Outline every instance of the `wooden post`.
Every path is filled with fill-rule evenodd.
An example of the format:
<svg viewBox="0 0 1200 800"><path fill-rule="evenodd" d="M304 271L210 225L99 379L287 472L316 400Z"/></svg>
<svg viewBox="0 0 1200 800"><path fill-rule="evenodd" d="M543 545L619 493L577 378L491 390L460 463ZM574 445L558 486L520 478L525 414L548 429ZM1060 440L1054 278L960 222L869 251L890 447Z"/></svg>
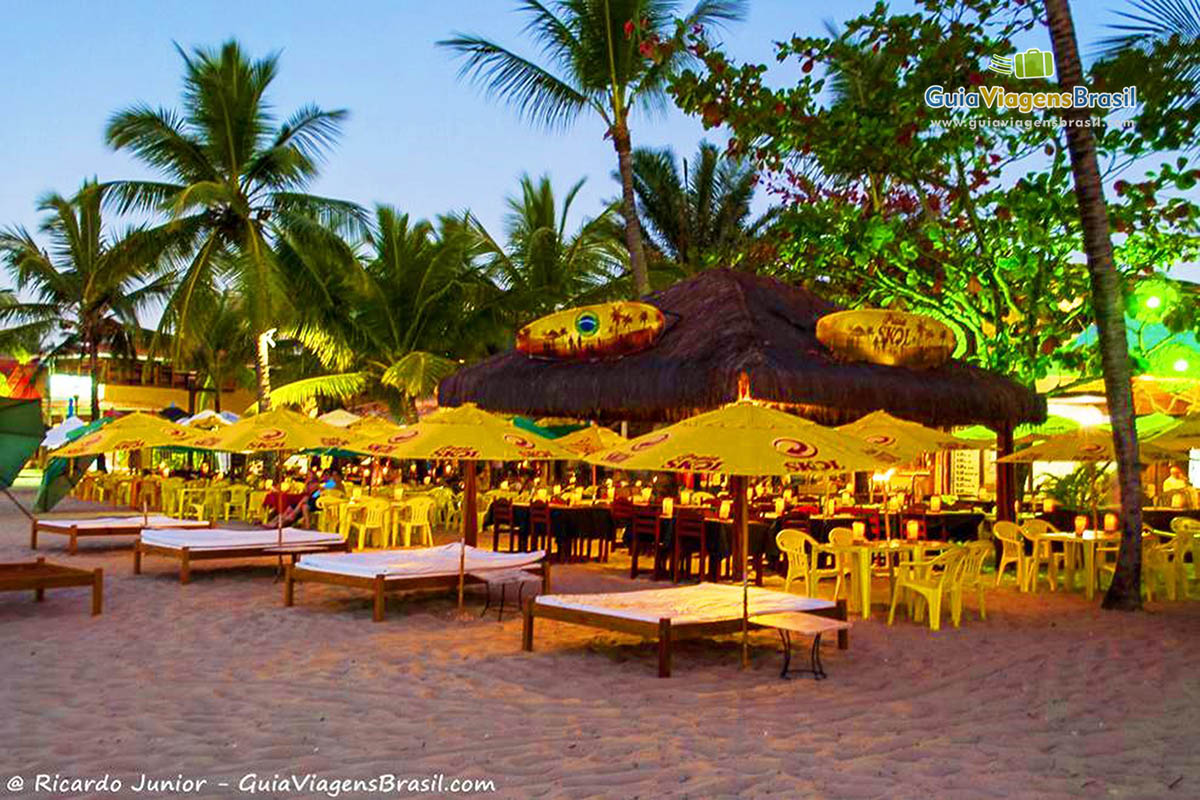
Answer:
<svg viewBox="0 0 1200 800"><path fill-rule="evenodd" d="M30 549L36 550L38 545L38 523L36 519L31 521Z"/></svg>
<svg viewBox="0 0 1200 800"><path fill-rule="evenodd" d="M660 618L659 623L658 650L658 678L668 678L671 674L671 622L669 618Z"/></svg>
<svg viewBox="0 0 1200 800"><path fill-rule="evenodd" d="M284 587L284 603L285 607L292 607L294 604L294 584L293 573L294 563L286 567Z"/></svg>
<svg viewBox="0 0 1200 800"><path fill-rule="evenodd" d="M534 623L533 606L534 598L526 598L522 609L523 619L522 644L522 650L528 652L533 650Z"/></svg>
<svg viewBox="0 0 1200 800"><path fill-rule="evenodd" d="M1015 465L997 463L996 488L996 521L1015 521L1015 512L1014 505L1016 498L1015 473ZM1005 422L996 429L997 437L997 459L1011 454L1014 450L1013 429L1011 423Z"/></svg>
<svg viewBox="0 0 1200 800"><path fill-rule="evenodd" d="M190 582L190 551L188 547L182 547L181 551L180 584L186 584Z"/></svg>
<svg viewBox="0 0 1200 800"><path fill-rule="evenodd" d="M141 542L140 538L134 543L133 560L133 573L136 575L141 574L142 558Z"/></svg>
<svg viewBox="0 0 1200 800"><path fill-rule="evenodd" d="M464 540L468 546L477 546L478 538L477 489L477 461L465 461L464 466L464 485L463 508Z"/></svg>
<svg viewBox="0 0 1200 800"><path fill-rule="evenodd" d="M92 615L95 616L102 614L103 594L103 570L98 568L93 571L92 598Z"/></svg>
<svg viewBox="0 0 1200 800"><path fill-rule="evenodd" d="M68 553L72 555L77 554L78 534L78 529L77 525L72 525L70 529L69 536Z"/></svg>
<svg viewBox="0 0 1200 800"><path fill-rule="evenodd" d="M548 558L544 558L542 562L542 568L543 572L542 579L542 594L549 594L551 591L551 566Z"/></svg>
<svg viewBox="0 0 1200 800"><path fill-rule="evenodd" d="M373 621L382 622L384 618L385 608L385 600L384 583L385 579L383 575L379 575L375 576L374 595Z"/></svg>

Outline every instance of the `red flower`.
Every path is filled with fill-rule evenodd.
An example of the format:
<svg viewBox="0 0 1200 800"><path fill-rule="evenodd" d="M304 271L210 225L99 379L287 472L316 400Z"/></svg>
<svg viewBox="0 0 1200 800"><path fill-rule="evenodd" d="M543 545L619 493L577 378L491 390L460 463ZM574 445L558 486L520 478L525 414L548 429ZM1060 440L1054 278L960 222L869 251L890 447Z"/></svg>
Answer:
<svg viewBox="0 0 1200 800"><path fill-rule="evenodd" d="M632 36L634 31L634 24L633 20L627 20L624 26L624 30L625 38L629 40Z"/></svg>
<svg viewBox="0 0 1200 800"><path fill-rule="evenodd" d="M977 86L982 85L983 81L983 77L980 73L976 72L971 72L968 76L968 82L973 85Z"/></svg>
<svg viewBox="0 0 1200 800"><path fill-rule="evenodd" d="M803 73L810 73L814 67L814 62L811 58L803 64L802 69Z"/></svg>

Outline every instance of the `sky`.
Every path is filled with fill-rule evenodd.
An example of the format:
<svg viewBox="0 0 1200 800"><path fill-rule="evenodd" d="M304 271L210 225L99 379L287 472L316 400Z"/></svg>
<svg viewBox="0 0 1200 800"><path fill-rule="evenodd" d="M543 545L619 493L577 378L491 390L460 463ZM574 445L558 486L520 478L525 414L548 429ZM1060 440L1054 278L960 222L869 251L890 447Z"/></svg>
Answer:
<svg viewBox="0 0 1200 800"><path fill-rule="evenodd" d="M505 197L515 192L522 173L551 175L560 195L580 177L588 180L576 203L576 218L593 215L619 191L611 176L617 159L599 121L584 117L566 133L537 129L457 76L458 62L434 43L456 31L483 34L521 52L535 55L520 33L524 20L513 0L362 0L342 4L307 0L48 0L6 0L0 35L0 71L5 118L0 130L0 225L37 226L36 199L48 190L70 193L86 178L114 179L152 176L127 154L110 151L103 142L103 129L112 112L137 102L177 107L183 70L175 46L215 46L233 36L253 55L280 52L280 70L269 97L281 117L307 102L351 112L342 137L311 191L364 204L389 203L419 218L468 208L495 234L502 230ZM718 33L734 60L773 63L773 41L795 34L821 34L826 19L845 20L871 7L871 0L750 0L748 18ZM679 155L690 155L706 134L699 122L672 109L660 117L635 117L631 125L635 146L672 146ZM1126 0L1073 0L1081 48L1087 52ZM708 132L709 140L723 141L718 132ZM786 80L786 67L774 73Z"/></svg>

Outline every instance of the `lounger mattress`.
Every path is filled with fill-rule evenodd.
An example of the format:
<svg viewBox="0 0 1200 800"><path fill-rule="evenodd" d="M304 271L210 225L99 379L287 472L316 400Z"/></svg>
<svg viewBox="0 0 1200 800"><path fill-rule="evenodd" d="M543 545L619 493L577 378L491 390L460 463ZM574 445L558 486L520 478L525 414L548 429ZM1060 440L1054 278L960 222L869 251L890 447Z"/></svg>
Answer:
<svg viewBox="0 0 1200 800"><path fill-rule="evenodd" d="M309 554L301 557L297 565L305 569L357 577L373 578L379 575L395 578L439 577L459 574L461 545L452 543L434 547L336 554ZM465 546L465 572L470 573L533 566L544 558L544 551L513 553L499 553Z"/></svg>
<svg viewBox="0 0 1200 800"><path fill-rule="evenodd" d="M692 624L741 620L743 612L742 588L738 585L701 583L696 585L615 593L568 595L542 595L535 600L537 605L589 612L624 619L654 624L665 617L674 624ZM833 608L834 602L754 587L748 589L749 616L788 612L803 612Z"/></svg>
<svg viewBox="0 0 1200 800"><path fill-rule="evenodd" d="M186 547L191 550L214 550L237 549L255 550L274 546L280 541L276 529L242 530L214 528L199 530L144 529L141 538L144 543L166 548L179 549ZM333 545L342 542L341 535L286 527L283 531L283 545Z"/></svg>
<svg viewBox="0 0 1200 800"><path fill-rule="evenodd" d="M38 518L38 524L64 528L76 527L80 530L90 530L114 528L208 528L209 522L201 520L188 520L175 518L155 513L145 518L141 515L131 516L116 516L73 519L69 518Z"/></svg>

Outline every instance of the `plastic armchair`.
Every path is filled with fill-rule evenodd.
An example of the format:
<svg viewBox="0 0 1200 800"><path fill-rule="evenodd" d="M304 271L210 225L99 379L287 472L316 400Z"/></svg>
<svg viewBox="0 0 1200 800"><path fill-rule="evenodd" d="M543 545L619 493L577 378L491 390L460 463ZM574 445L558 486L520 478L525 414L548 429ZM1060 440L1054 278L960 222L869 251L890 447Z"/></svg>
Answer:
<svg viewBox="0 0 1200 800"><path fill-rule="evenodd" d="M226 488L227 495L221 507L221 518L225 520L237 519L244 521L247 517L248 505L250 490L248 486L234 485Z"/></svg>
<svg viewBox="0 0 1200 800"><path fill-rule="evenodd" d="M1142 587L1148 601L1153 602L1156 588L1160 582L1164 585L1167 598L1173 601L1177 599L1177 588L1176 573L1171 561L1174 554L1173 543L1155 541L1151 538L1143 539L1142 557Z"/></svg>
<svg viewBox="0 0 1200 800"><path fill-rule="evenodd" d="M380 547L387 547L390 538L389 534L388 517L390 506L388 502L368 499L361 501L358 505L358 514L350 518L347 528L348 535L357 537L357 549L363 549L370 534L375 533Z"/></svg>
<svg viewBox="0 0 1200 800"><path fill-rule="evenodd" d="M1017 524L1009 521L999 521L993 524L993 535L1002 545L1001 553L996 569L996 586L1000 586L1005 570L1010 564L1016 568L1016 581L1019 588L1023 586L1024 579L1025 557L1022 545L1021 530Z"/></svg>
<svg viewBox="0 0 1200 800"><path fill-rule="evenodd" d="M264 489L259 489L250 491L248 498L247 521L256 520L260 523L265 524L269 518L270 510L264 507L269 492Z"/></svg>
<svg viewBox="0 0 1200 800"><path fill-rule="evenodd" d="M1052 592L1057 589L1057 578L1062 555L1054 552L1049 541L1042 538L1045 533L1054 532L1054 528L1041 520L1032 519L1025 522L1020 526L1021 535L1031 545L1031 552L1026 558L1024 574L1025 583L1022 589L1029 592L1036 592L1042 564L1045 564L1047 581Z"/></svg>
<svg viewBox="0 0 1200 800"><path fill-rule="evenodd" d="M1177 517L1171 520L1171 528L1175 535L1172 560L1177 575L1176 579L1184 597L1189 595L1189 581L1186 570L1185 557L1190 548L1194 568L1197 572L1197 577L1200 577L1200 521L1184 517Z"/></svg>
<svg viewBox="0 0 1200 800"><path fill-rule="evenodd" d="M412 498L404 504L403 515L398 520L405 547L411 546L411 541L414 531L417 535L419 546L431 547L433 544L431 514L435 511L435 499L430 497L417 496Z"/></svg>
<svg viewBox="0 0 1200 800"><path fill-rule="evenodd" d="M324 489L316 499L316 506L318 510L318 521L317 525L319 531L328 533L341 532L341 520L347 501L340 493Z"/></svg>
<svg viewBox="0 0 1200 800"><path fill-rule="evenodd" d="M952 599L951 613L952 619L957 628L962 617L963 597L966 593L975 592L981 621L986 619L985 590L982 569L987 558L993 551L992 545L985 541L975 541L967 544L958 579L952 587Z"/></svg>
<svg viewBox="0 0 1200 800"><path fill-rule="evenodd" d="M893 625L897 604L903 592L908 592L915 596L908 609L910 616L917 622L922 615L921 600L928 608L930 631L940 631L942 606L945 599L959 580L966 549L957 547L945 551L931 560L904 562L895 582L888 617L888 624ZM952 619L957 628L959 622Z"/></svg>
<svg viewBox="0 0 1200 800"><path fill-rule="evenodd" d="M208 487L198 486L186 486L180 490L179 506L181 519L207 520L209 492Z"/></svg>
<svg viewBox="0 0 1200 800"><path fill-rule="evenodd" d="M800 530L787 528L779 531L776 537L776 542L779 549L785 556L787 561L787 574L785 578L784 592L790 592L790 586L793 581L802 582L804 589L804 595L811 595L811 588L809 583L810 573L809 549L804 539L812 537Z"/></svg>

